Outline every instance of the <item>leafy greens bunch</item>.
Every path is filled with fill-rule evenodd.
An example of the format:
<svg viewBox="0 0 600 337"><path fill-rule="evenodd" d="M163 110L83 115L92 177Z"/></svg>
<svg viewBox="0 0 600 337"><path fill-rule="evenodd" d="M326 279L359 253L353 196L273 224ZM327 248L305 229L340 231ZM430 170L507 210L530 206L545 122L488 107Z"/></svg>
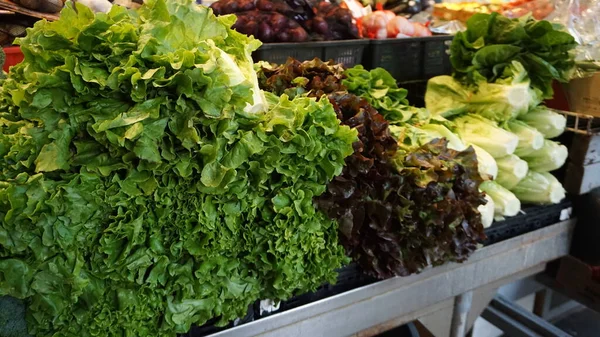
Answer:
<svg viewBox="0 0 600 337"><path fill-rule="evenodd" d="M575 66L573 50L576 45L574 38L559 25L553 24L547 21L537 21L530 16L514 19L507 18L497 13L490 14L475 14L467 22L467 31L456 33L451 46L451 54L450 58L457 78L475 85L483 79L493 83L503 74L506 67L510 66L512 61L516 61L522 64L530 78L532 87L540 91L543 98L551 98L553 93L551 85L552 79L565 82L569 80Z"/></svg>
<svg viewBox="0 0 600 337"><path fill-rule="evenodd" d="M260 43L231 29L234 16L215 17L210 10L187 0L149 0L135 13L115 5L108 14L94 14L86 6L66 7L57 22L39 21L20 42L26 60L13 68L0 90L0 294L26 299L30 333L41 336L174 336L217 316L222 324L244 315L249 304L259 298L285 299L294 293L311 290L328 281L335 282L335 271L347 258L338 242L337 224L313 206L313 198L323 193L331 179L342 172L345 157L352 154L357 131L341 125L331 104L326 100L265 96L259 89L250 54Z"/></svg>
<svg viewBox="0 0 600 337"><path fill-rule="evenodd" d="M522 64L513 60L510 65L505 68L502 75L490 84L484 79L474 85L465 83L457 78L445 75L432 78L428 82L425 97L426 106L433 116L439 116L450 118L467 113L473 113L497 122L504 123L527 113L529 109L538 105L541 100L539 90L532 89L530 79Z"/></svg>
<svg viewBox="0 0 600 337"><path fill-rule="evenodd" d="M343 91L347 91L341 80L345 78L343 65L330 62L324 62L318 58L308 61L301 62L296 59L289 57L285 64L279 65L273 65L266 62L260 62L256 65L258 74L260 88L266 91L279 95L286 94L291 97L299 95L306 95L320 99L322 96L332 92Z"/></svg>
<svg viewBox="0 0 600 337"><path fill-rule="evenodd" d="M286 64L278 66L265 66L259 73L261 88L279 93L297 93L309 96L327 94L342 123L358 131L358 139L354 144L354 153L348 157L342 173L330 182L325 193L315 199L317 207L339 222L340 240L348 253L368 274L380 278L415 273L432 264L436 265L449 261L463 261L476 247L477 242L483 235L481 217L477 209L485 200L477 188L481 180L477 172L477 163L473 149L463 152L448 150L445 141L436 140L420 148L415 146L406 151L398 151L398 140L392 136L389 123L368 101L380 101L365 89L370 85L369 72L354 67L341 75L337 66L317 60L300 63L289 59ZM337 78L342 79L342 84L361 83L354 88L362 93L361 97L339 89L346 89L333 81ZM392 77L383 73L384 78ZM354 78L358 73L360 80Z"/></svg>
<svg viewBox="0 0 600 337"><path fill-rule="evenodd" d="M425 109L421 109L410 106L406 97L408 93L406 89L398 87L397 82L384 68L378 68L368 71L364 69L360 64L345 71L346 78L342 82L349 92L359 96L365 99L387 120L392 124L401 124L409 122L415 124L422 123L428 119L429 115Z"/></svg>
<svg viewBox="0 0 600 337"><path fill-rule="evenodd" d="M391 150L397 145L386 127L383 133L382 124L377 118L378 114L364 113L372 110L355 100L342 96L337 103L346 118L343 123L359 128L370 127L374 132L375 137L359 134L360 143L355 145L355 153L347 159L342 175L338 176L328 185L327 192L317 199L317 206L339 222L340 240L350 255L369 274L379 278L411 275L430 265L439 265L449 261L464 261L476 248L478 241L484 238L481 216L477 208L486 201L477 188L481 181L477 168L476 156L472 148L462 152L447 149L447 140L436 139L419 148L408 152L380 153L385 140Z"/></svg>
<svg viewBox="0 0 600 337"><path fill-rule="evenodd" d="M434 118L449 118L458 134L467 144L476 145L480 168L489 168L487 175L497 178L492 182L487 182L480 188L494 201L496 217L513 216L519 212L521 201L531 203L558 203L564 196L564 188L541 173L554 170L564 165L568 150L558 143L544 138L552 138L562 134L566 121L564 117L539 105L543 99L553 97L552 82L556 80L565 82L569 80L575 64L573 50L576 45L574 38L559 25L554 25L546 21L537 21L528 16L517 19L510 19L495 13L473 15L467 22L467 31L456 34L451 47L451 60L455 70L453 76L439 76L429 79L425 98L426 106ZM533 192L530 181L545 181Z"/></svg>

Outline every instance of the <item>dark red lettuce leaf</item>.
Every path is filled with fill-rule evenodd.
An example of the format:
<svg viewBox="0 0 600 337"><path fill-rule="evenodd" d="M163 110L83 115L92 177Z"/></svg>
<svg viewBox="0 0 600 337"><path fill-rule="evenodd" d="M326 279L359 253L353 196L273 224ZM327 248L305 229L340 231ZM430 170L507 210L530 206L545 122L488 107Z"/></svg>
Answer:
<svg viewBox="0 0 600 337"><path fill-rule="evenodd" d="M345 78L343 66L337 65L331 61L325 62L317 58L310 61L301 62L289 57L286 63L275 67L262 67L258 72L259 85L263 90L274 93L278 95L287 94L292 98L298 94L307 94L312 97L320 98L322 95L340 91L346 91L346 87L342 85L342 80Z"/></svg>
<svg viewBox="0 0 600 337"><path fill-rule="evenodd" d="M404 165L399 174L387 169L388 165L378 165L377 160L366 174L354 174L364 168L353 168L357 154L347 159L343 174L329 183L327 192L316 200L316 204L331 217L338 219L340 226L340 239L350 256L369 274L382 279L394 276L405 276L419 271L429 265L439 265L449 261L463 262L477 247L477 242L485 238L477 206L486 203L478 189L481 179L477 171L475 152L471 149L461 152L448 149L446 140L436 140L407 155L403 161Z"/></svg>

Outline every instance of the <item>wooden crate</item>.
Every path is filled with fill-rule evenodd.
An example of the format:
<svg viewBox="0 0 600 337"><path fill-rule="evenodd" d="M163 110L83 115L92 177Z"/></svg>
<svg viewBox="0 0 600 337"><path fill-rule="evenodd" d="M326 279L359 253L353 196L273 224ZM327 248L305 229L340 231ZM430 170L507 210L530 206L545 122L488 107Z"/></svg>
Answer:
<svg viewBox="0 0 600 337"><path fill-rule="evenodd" d="M557 283L564 288L564 290L568 295L572 296L577 300L594 310L600 311L600 281L594 277L594 273L600 266L591 266L580 260L572 256L568 256L561 259L559 269L556 278Z"/></svg>
<svg viewBox="0 0 600 337"><path fill-rule="evenodd" d="M568 192L575 195L579 195L587 193L595 188L600 187L600 133L588 134L578 133L574 135L573 142L570 148L569 155L569 162L565 179L565 187Z"/></svg>
<svg viewBox="0 0 600 337"><path fill-rule="evenodd" d="M571 80L566 86L566 90L570 107L572 111L589 115L600 117L600 71L593 76L587 78L575 79Z"/></svg>
<svg viewBox="0 0 600 337"><path fill-rule="evenodd" d="M565 179L565 187L568 192L575 195L579 195L587 193L595 188L600 187L600 132L594 133L576 133L573 138L573 142L569 150L569 163L567 167L567 173Z"/></svg>

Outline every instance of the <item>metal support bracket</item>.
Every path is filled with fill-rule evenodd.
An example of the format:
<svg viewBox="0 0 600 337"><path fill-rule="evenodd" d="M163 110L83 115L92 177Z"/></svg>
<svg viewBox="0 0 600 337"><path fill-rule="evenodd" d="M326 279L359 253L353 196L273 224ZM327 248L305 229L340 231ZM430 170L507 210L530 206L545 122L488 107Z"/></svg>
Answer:
<svg viewBox="0 0 600 337"><path fill-rule="evenodd" d="M509 335L515 337L574 337L551 324L547 321L524 309L518 305L498 295L490 304L483 313L482 317L505 332Z"/></svg>
<svg viewBox="0 0 600 337"><path fill-rule="evenodd" d="M450 337L464 337L467 331L467 326L468 324L467 319L471 308L473 296L473 291L468 291L456 297L454 305L454 310L452 319L451 332Z"/></svg>

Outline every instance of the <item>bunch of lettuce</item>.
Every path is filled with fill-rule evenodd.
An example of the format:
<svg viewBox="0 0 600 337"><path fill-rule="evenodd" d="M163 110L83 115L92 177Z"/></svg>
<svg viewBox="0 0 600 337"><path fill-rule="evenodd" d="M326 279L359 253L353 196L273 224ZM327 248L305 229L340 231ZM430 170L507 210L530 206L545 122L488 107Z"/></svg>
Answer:
<svg viewBox="0 0 600 337"><path fill-rule="evenodd" d="M301 62L290 57L284 64L279 65L263 62L257 63L257 68L260 87L267 91L280 95L285 93L292 97L299 95L306 95L319 98L325 94L337 92L346 92L363 98L374 108L391 124L403 124L410 123L414 125L427 124L430 116L427 110L410 106L407 98L407 90L398 87L395 79L384 68L377 68L370 71L365 70L360 64L347 70L340 64L336 64L331 61L325 62L317 58L309 61Z"/></svg>
<svg viewBox="0 0 600 337"><path fill-rule="evenodd" d="M519 120L540 132L545 138L550 139L560 136L565 130L567 121L565 116L549 109L543 106L537 106L529 111L528 113L519 117Z"/></svg>
<svg viewBox="0 0 600 337"><path fill-rule="evenodd" d="M317 58L309 61L302 62L290 57L284 64L278 65L265 62L259 62L256 66L260 88L266 91L279 95L286 94L291 97L299 95L305 95L318 98L329 93L341 91L346 91L346 87L342 84L342 80L346 77L343 66L332 61L325 62Z"/></svg>
<svg viewBox="0 0 600 337"><path fill-rule="evenodd" d="M360 180L344 179L344 175L336 178L328 188L328 192L319 199L319 205L339 219L342 242L362 267L370 273L381 278L399 275L403 276L418 272L427 266L443 264L448 261L463 261L477 248L477 242L485 237L478 207L486 202L484 196L477 189L481 180L476 169L475 157L473 149L461 152L447 149L445 140L435 140L403 156L397 179L392 186L374 176L373 180Z"/></svg>
<svg viewBox="0 0 600 337"><path fill-rule="evenodd" d="M221 324L245 315L248 305L258 298L282 299L335 280L335 269L347 260L338 242L337 223L315 208L312 199L322 194L333 177L341 173L346 157L352 153L357 132L340 124L333 106L326 100L263 96L252 66L251 53L260 43L231 29L235 17L217 16L189 0L150 0L136 13L114 5L108 14L93 14L86 6L66 7L58 22L39 21L20 42L26 60L13 68L0 90L0 294L25 299L30 333L39 336L174 336L217 316Z"/></svg>
<svg viewBox="0 0 600 337"><path fill-rule="evenodd" d="M480 147L490 154L494 158L500 158L514 153L519 143L519 138L514 134L501 128L494 122L478 115L468 114L453 120L456 126L457 131L460 137L465 141L476 145Z"/></svg>
<svg viewBox="0 0 600 337"><path fill-rule="evenodd" d="M432 141L444 139L447 143L446 148L457 151L464 151L469 147L463 142L459 136L449 129L455 129L455 125L450 122L438 119L431 119L429 124L415 126L408 124L400 125L391 125L390 130L392 134L398 141L399 148L403 151L410 152L416 148L425 146ZM498 167L494 158L488 152L473 144L469 144L475 152L477 169L481 178L485 181L495 179L498 174ZM494 201L488 196L486 196L486 203L477 207L481 215L481 221L484 228L488 227L492 224L494 217ZM403 166L402 156L396 156L396 165Z"/></svg>
<svg viewBox="0 0 600 337"><path fill-rule="evenodd" d="M494 82L490 82L485 78L480 78L472 84L450 76L437 76L428 81L425 99L427 109L435 116L441 116L449 118L466 113L472 113L502 123L527 113L531 107L536 106L541 101L539 92L531 88L529 77L522 64L513 60L510 65L503 69L503 73Z"/></svg>
<svg viewBox="0 0 600 337"><path fill-rule="evenodd" d="M529 16L513 19L506 18L496 12L491 14L475 14L467 22L467 31L456 33L451 46L451 61L457 78L466 82L475 84L483 78L491 83L495 82L514 61L518 61L524 68L531 80L531 86L541 92L543 98L551 98L553 93L551 85L553 80L565 82L569 80L575 66L573 50L577 44L574 39L562 26L545 21L538 21Z"/></svg>
<svg viewBox="0 0 600 337"><path fill-rule="evenodd" d="M364 69L360 64L345 71L346 78L342 82L349 92L359 96L365 99L391 124L403 124L409 122L416 124L425 123L429 117L428 111L410 106L406 98L408 93L406 89L399 88L396 81L389 72L382 68L378 68L368 71Z"/></svg>
<svg viewBox="0 0 600 337"><path fill-rule="evenodd" d="M340 109L343 122L359 130L359 143L355 143L355 153L347 159L342 175L335 178L327 187L327 192L317 199L317 206L339 222L340 240L348 253L367 273L378 278L409 275L420 271L427 266L442 264L449 261L463 261L476 249L478 240L484 238L482 220L478 208L487 202L477 188L481 180L477 168L476 157L472 149L461 152L448 149L446 140L437 139L411 151L395 151L395 139L390 136L385 120L361 99L351 95L333 95L329 96Z"/></svg>
<svg viewBox="0 0 600 337"><path fill-rule="evenodd" d="M541 172L529 171L525 178L518 183L513 189L514 194L522 201L540 204L553 204L558 203L565 198L565 190L561 184L552 174L545 172Z"/></svg>
<svg viewBox="0 0 600 337"><path fill-rule="evenodd" d="M430 265L436 265L451 261L463 261L476 249L478 240L484 238L480 208L486 202L483 194L477 190L482 178L478 174L476 157L472 149L461 152L448 149L447 141L433 138L454 136L455 145L465 150L459 138L441 124L429 124L418 127L407 125L390 127L388 122L368 101L393 103L382 96L377 98L376 90L386 90L384 84L369 84L374 75L357 67L340 76L339 69L332 64L314 60L301 63L289 60L286 64L278 66L262 65L259 75L261 88L277 93L300 94L312 96L324 93L333 105L341 122L358 131L358 140L354 144L354 153L348 157L342 173L328 184L326 192L315 200L317 207L339 223L340 240L349 255L369 274L378 278L410 275ZM354 87L361 96L339 90L340 86L332 81L336 78L342 78L343 84L361 83L358 79L349 80L357 74L363 77L364 83ZM386 87L398 98L403 95L391 86ZM398 138L405 137L405 141L393 137L394 132Z"/></svg>
<svg viewBox="0 0 600 337"><path fill-rule="evenodd" d="M494 208L494 216L498 219L502 219L506 216L516 216L521 209L521 202L513 193L501 185L494 181L485 181L480 186L480 190L484 192L493 200Z"/></svg>
<svg viewBox="0 0 600 337"><path fill-rule="evenodd" d="M447 147L457 151L464 151L467 147L462 141L459 136L452 132L449 128L442 124L432 123L417 126L406 124L401 126L397 125L390 126L390 130L394 136L399 142L399 146L404 150L409 151L417 147L423 146L435 139L445 138L448 142Z"/></svg>

